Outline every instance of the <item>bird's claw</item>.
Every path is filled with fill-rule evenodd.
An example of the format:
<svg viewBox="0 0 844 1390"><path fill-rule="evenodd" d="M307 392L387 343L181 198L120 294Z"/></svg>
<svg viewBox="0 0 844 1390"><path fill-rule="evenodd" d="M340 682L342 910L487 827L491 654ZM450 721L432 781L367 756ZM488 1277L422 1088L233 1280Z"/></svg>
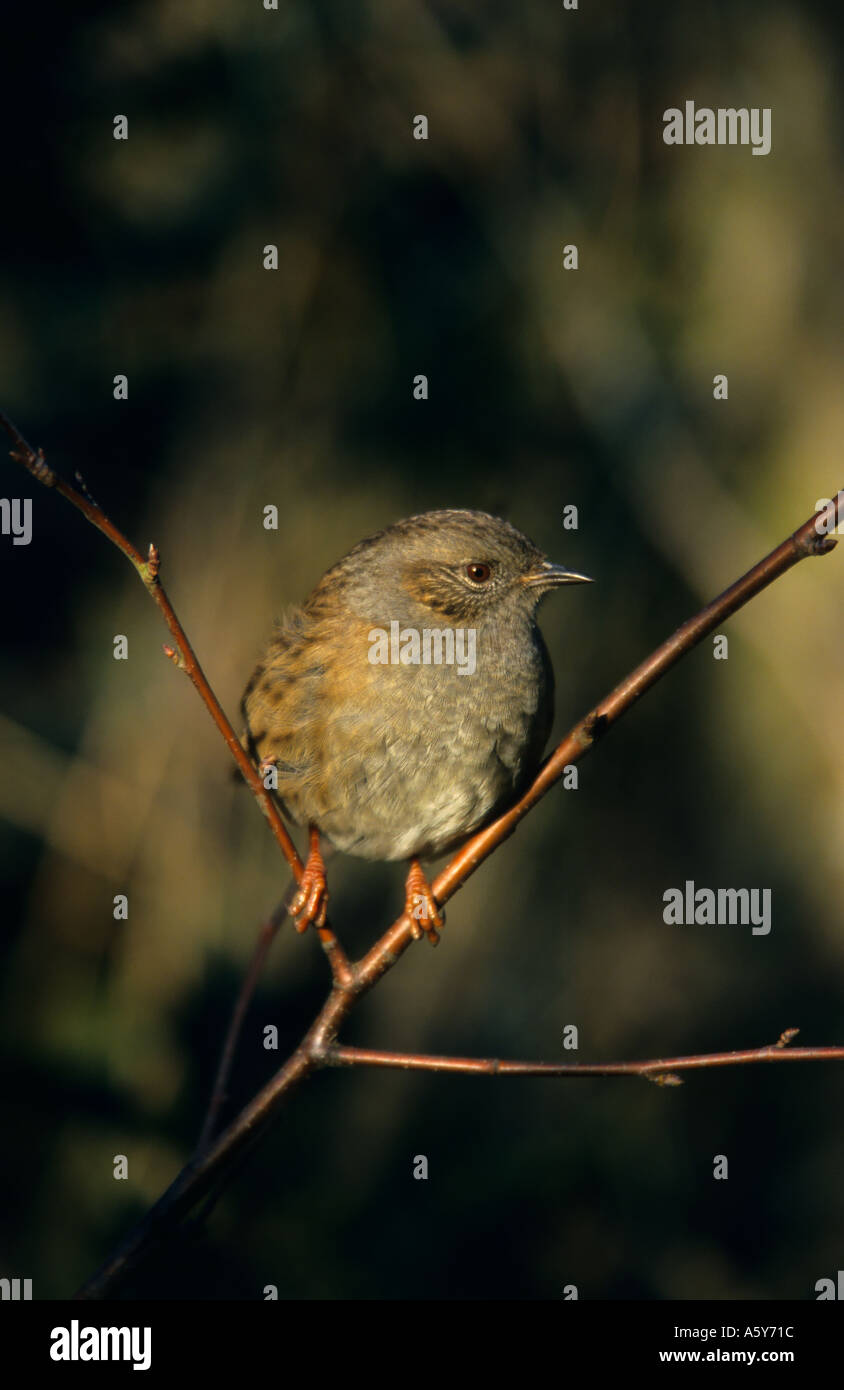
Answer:
<svg viewBox="0 0 844 1390"><path fill-rule="evenodd" d="M319 850L312 848L304 867L303 873L296 893L289 905L288 911L295 920L296 929L301 935L312 923L318 930L325 925L329 895L324 864Z"/></svg>
<svg viewBox="0 0 844 1390"><path fill-rule="evenodd" d="M418 862L413 861L406 882L406 892L405 911L409 919L411 934L415 940L419 940L426 934L431 945L436 945L440 940L438 928L442 928L444 924L444 916L439 909L431 889Z"/></svg>

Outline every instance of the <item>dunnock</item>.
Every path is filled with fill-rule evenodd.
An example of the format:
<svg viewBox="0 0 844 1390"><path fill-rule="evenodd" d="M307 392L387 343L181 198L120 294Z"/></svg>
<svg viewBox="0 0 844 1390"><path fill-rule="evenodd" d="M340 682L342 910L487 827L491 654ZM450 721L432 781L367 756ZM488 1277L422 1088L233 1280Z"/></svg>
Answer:
<svg viewBox="0 0 844 1390"><path fill-rule="evenodd" d="M308 599L280 624L244 693L245 746L263 771L275 767L278 796L291 819L309 828L309 852L299 889L289 907L299 930L325 921L327 895L320 834L342 851L372 860L410 860L405 907L418 937L425 930L433 942L443 921L419 862L455 847L515 800L538 769L553 717L553 672L535 617L539 602L550 589L588 579L549 562L534 544L505 521L476 510L439 510L408 518L361 542L324 575Z"/></svg>

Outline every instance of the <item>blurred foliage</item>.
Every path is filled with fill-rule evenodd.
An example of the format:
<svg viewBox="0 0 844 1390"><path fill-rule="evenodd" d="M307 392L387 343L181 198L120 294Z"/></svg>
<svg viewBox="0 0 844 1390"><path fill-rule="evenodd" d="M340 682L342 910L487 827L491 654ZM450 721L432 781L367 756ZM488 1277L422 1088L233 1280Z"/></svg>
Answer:
<svg viewBox="0 0 844 1390"><path fill-rule="evenodd" d="M0 265L1 404L60 471L81 470L95 496L138 544L159 543L166 585L216 691L231 715L272 620L363 534L429 506L473 506L505 514L550 553L601 581L548 601L542 620L557 672L559 734L681 620L780 540L842 483L841 16L818 3L600 5L476 0L314 0L269 11L234 0L18 7L6 23L3 256ZM0 855L4 884L0 1272L34 1279L36 1297L66 1295L170 1180L195 1142L227 1016L260 922L287 886L276 848L191 687L160 654L165 630L129 566L64 504L4 464L4 496L34 496L33 544L0 546L5 640L0 658ZM729 623L729 661L699 649L583 764L578 792L557 789L453 902L440 950L414 949L352 1018L347 1040L409 1050L558 1058L565 1024L578 1024L583 1061L762 1045L799 1024L803 1043L842 1042L844 838L842 556L803 565ZM842 1071L813 1065L709 1073L672 1092L631 1081L537 1082L354 1072L321 1076L300 1091L207 1223L149 1262L127 1291L162 1298L257 1298L268 1282L290 1298L557 1298L571 1281L585 1298L811 1297L815 1281L841 1266ZM292 1046L322 999L327 970L314 938L283 932L249 1022L232 1088L235 1104L259 1087L279 1060L260 1046L266 1022ZM773 887L774 931L665 927L661 894L684 882ZM401 870L336 857L329 864L334 924L359 954L399 909ZM773 151L664 146L661 112L684 102L772 107ZM712 401L714 373L729 374L729 402ZM430 375L430 401L411 399L415 373ZM114 1154L129 1155L129 1183L111 1179ZM562 271L562 246L579 245L580 270ZM112 660L113 634L129 636L130 661ZM730 1157L729 1182L711 1179L714 1154ZM129 402L112 400L115 373L129 374ZM115 893L129 894L129 922L112 920ZM410 138L415 113L429 116L428 142ZM129 116L129 141L112 140L114 114ZM410 1178L418 1152L429 1156L430 1181ZM265 244L279 245L279 271L262 270ZM562 530L568 503L579 507L580 530ZM261 527L268 503L279 506L278 532Z"/></svg>

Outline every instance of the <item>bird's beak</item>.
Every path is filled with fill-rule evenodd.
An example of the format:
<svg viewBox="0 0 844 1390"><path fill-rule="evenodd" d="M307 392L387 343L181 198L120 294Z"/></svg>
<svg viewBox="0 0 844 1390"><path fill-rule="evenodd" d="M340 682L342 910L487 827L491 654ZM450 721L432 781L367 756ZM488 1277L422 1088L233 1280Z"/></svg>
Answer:
<svg viewBox="0 0 844 1390"><path fill-rule="evenodd" d="M537 569L530 572L522 578L522 583L529 587L549 588L570 584L594 582L590 577L576 572L571 571L562 566L554 564L545 560Z"/></svg>

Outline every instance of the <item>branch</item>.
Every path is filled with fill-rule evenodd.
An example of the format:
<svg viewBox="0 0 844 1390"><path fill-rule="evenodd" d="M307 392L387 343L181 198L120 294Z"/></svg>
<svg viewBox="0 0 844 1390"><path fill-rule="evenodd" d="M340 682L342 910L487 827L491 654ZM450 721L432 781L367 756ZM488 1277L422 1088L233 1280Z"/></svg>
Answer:
<svg viewBox="0 0 844 1390"><path fill-rule="evenodd" d="M271 1080L240 1113L230 1127L212 1144L196 1153L170 1186L101 1267L74 1296L77 1300L100 1299L112 1292L138 1264L204 1196L212 1190L239 1157L247 1153L263 1135L289 1093L317 1068L324 1049L353 1005L356 996L347 989L335 989L299 1046Z"/></svg>
<svg viewBox="0 0 844 1390"><path fill-rule="evenodd" d="M677 1086L683 1084L676 1072L767 1062L791 1062L829 1060L844 1060L844 1046L788 1048L788 1043L800 1030L788 1028L776 1043L755 1049L648 1060L639 1062L562 1064L408 1054L372 1049L332 1045L325 1050L322 1065L344 1067L360 1065L380 1068L497 1076L577 1077L638 1076L658 1084Z"/></svg>
<svg viewBox="0 0 844 1390"><path fill-rule="evenodd" d="M358 964L350 964L332 932L324 927L319 934L330 959L335 988L296 1051L218 1139L201 1147L167 1190L104 1265L77 1294L77 1299L106 1296L192 1207L221 1180L234 1163L263 1136L289 1092L314 1071L327 1067L361 1065L502 1075L588 1076L639 1075L663 1085L677 1085L677 1071L755 1062L842 1059L844 1047L785 1049L797 1030L787 1030L774 1045L753 1050L633 1063L559 1065L402 1054L337 1046L337 1032L357 1002L396 962L413 941L413 924L404 912ZM448 900L554 785L567 766L580 760L622 715L681 658L749 600L805 557L827 553L837 542L828 533L844 520L844 492L837 497L719 596L679 628L569 732L542 767L530 788L507 812L468 841L433 882L433 891L439 906ZM16 444L12 454L40 482L57 490L128 557L161 611L177 645L167 652L187 671L261 807L297 879L301 879L302 865L278 812L210 688L159 580L159 554L151 544L146 561L102 512L80 478L81 492L60 479L1 412L0 423ZM204 1139L208 1139L224 1087L227 1066L249 994L275 925L271 918L259 943L228 1035Z"/></svg>
<svg viewBox="0 0 844 1390"><path fill-rule="evenodd" d="M264 963L279 928L287 916L287 900L282 900L261 927L249 966L240 989L226 1035L214 1083L212 1094L204 1120L198 1143L198 1152L204 1151L211 1141L219 1114L228 1096L228 1084L238 1040L253 994L257 986Z"/></svg>
<svg viewBox="0 0 844 1390"><path fill-rule="evenodd" d="M573 727L545 762L531 786L510 809L467 841L435 879L431 887L437 904L441 906L451 898L491 853L513 833L522 819L564 774L566 767L579 762L603 735L676 663L748 601L806 557L828 554L838 543L829 532L844 520L844 492L840 491L827 507L806 520L795 532L679 628ZM358 979L373 983L392 963L389 954L406 948L411 925L403 914L366 956L356 971Z"/></svg>
<svg viewBox="0 0 844 1390"><path fill-rule="evenodd" d="M301 880L303 865L274 800L269 794L214 694L160 580L160 557L157 547L151 542L146 559L119 530L91 496L80 474L75 475L81 487L76 488L60 477L46 462L42 449L34 450L4 413L0 411L0 425L13 440L12 458L21 463L36 480L57 492L75 507L127 557L162 614L175 642L175 649L166 645L164 651L190 678L223 738L239 769L269 823L274 836L297 881ZM346 978L348 974L348 961L332 931L327 925L318 932L336 980Z"/></svg>
<svg viewBox="0 0 844 1390"><path fill-rule="evenodd" d="M476 835L454 856L432 885L435 898L440 905L449 899L503 840L512 834L521 820L563 775L566 767L580 761L596 743L666 672L748 601L806 557L828 554L838 543L827 531L844 518L844 495L841 491L825 509L806 520L796 531L723 592L682 625L569 732L546 761L531 787L509 811Z"/></svg>
<svg viewBox="0 0 844 1390"><path fill-rule="evenodd" d="M411 922L403 913L361 961L351 966L350 981L336 987L295 1053L209 1149L198 1153L102 1268L77 1292L77 1299L96 1299L109 1295L147 1253L266 1131L292 1088L319 1068L358 1063L435 1070L498 1070L499 1074L609 1075L638 1073L663 1085L677 1084L676 1071L757 1061L841 1059L843 1048L783 1049L794 1032L788 1029L777 1044L748 1053L730 1053L638 1063L608 1064L590 1068L552 1066L546 1073L544 1064L496 1063L457 1058L431 1058L338 1047L335 1040L340 1027L357 1002L394 965L413 941ZM796 532L679 629L572 729L543 766L531 787L510 810L468 841L437 878L433 887L439 904L449 899L561 776L566 765L585 757L601 735L686 653L752 597L804 558L828 552L836 542L824 532L844 517L844 493L839 493L834 503L805 522Z"/></svg>

